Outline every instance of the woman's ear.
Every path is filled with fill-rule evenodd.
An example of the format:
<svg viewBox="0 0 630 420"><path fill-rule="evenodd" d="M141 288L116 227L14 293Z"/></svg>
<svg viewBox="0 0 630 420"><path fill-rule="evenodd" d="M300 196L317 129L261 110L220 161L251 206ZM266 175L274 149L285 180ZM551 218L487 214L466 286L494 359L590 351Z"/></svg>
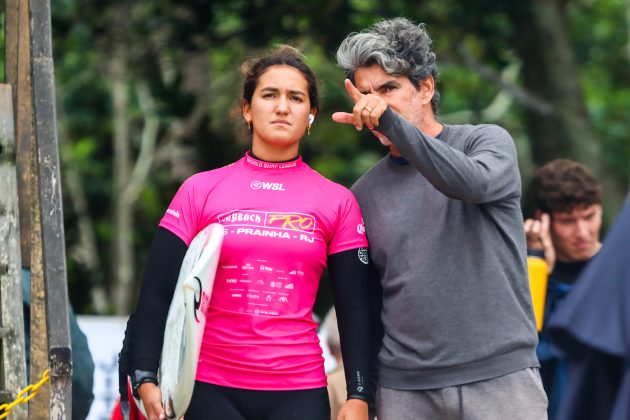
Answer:
<svg viewBox="0 0 630 420"><path fill-rule="evenodd" d="M242 113L244 118L247 123L251 123L252 118L251 115L251 106L249 102L243 101L242 106Z"/></svg>

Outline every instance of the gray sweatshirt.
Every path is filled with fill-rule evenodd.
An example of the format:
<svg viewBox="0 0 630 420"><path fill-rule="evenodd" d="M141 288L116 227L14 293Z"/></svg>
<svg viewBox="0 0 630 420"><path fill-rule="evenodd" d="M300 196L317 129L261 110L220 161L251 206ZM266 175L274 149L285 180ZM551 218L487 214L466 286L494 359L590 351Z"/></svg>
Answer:
<svg viewBox="0 0 630 420"><path fill-rule="evenodd" d="M535 350L537 338L526 268L526 248L520 203L521 186L515 148L511 135L496 125L445 125L438 139L427 136L389 108L382 117L378 129L390 139L409 163L397 163L388 155L361 177L352 188L363 212L371 255L383 287L383 309L384 337L380 354L379 384L392 389L430 389L457 385L493 378L538 365Z"/></svg>

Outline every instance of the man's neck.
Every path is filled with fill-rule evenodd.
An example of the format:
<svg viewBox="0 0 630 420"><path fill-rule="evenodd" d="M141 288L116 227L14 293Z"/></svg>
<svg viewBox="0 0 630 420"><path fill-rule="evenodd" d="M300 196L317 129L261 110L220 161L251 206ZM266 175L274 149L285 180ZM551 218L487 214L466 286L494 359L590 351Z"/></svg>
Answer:
<svg viewBox="0 0 630 420"><path fill-rule="evenodd" d="M442 131L444 127L435 117L431 108L428 109L430 110L423 115L420 125L414 124L424 134L434 138L438 136ZM388 145L391 154L396 157L400 157L401 154L396 147L392 144Z"/></svg>
<svg viewBox="0 0 630 420"><path fill-rule="evenodd" d="M430 113L432 114L424 116L420 130L427 135L432 137L436 137L442 132L444 125L438 122L432 112Z"/></svg>

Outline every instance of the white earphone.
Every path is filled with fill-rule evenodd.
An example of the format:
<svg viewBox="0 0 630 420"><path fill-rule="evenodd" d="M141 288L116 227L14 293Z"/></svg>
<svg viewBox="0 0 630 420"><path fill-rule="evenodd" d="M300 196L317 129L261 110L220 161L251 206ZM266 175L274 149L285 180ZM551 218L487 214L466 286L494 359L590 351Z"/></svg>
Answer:
<svg viewBox="0 0 630 420"><path fill-rule="evenodd" d="M309 114L309 115L308 119L309 125L313 123L314 119L315 118L313 114Z"/></svg>

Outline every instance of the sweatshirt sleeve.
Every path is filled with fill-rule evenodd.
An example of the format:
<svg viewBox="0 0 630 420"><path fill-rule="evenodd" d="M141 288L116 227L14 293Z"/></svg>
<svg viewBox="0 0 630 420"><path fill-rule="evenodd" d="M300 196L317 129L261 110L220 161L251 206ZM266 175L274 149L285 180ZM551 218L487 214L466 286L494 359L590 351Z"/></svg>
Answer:
<svg viewBox="0 0 630 420"><path fill-rule="evenodd" d="M438 190L449 197L473 203L487 203L500 200L511 195L520 194L520 180L515 145L509 133L501 127L494 125L465 126L470 130L462 130L458 135L466 137L459 151L442 139L436 139L425 134L409 122L388 108L381 118L378 131L386 135L401 153L404 158L413 164L422 175ZM450 126L455 130L460 127Z"/></svg>

